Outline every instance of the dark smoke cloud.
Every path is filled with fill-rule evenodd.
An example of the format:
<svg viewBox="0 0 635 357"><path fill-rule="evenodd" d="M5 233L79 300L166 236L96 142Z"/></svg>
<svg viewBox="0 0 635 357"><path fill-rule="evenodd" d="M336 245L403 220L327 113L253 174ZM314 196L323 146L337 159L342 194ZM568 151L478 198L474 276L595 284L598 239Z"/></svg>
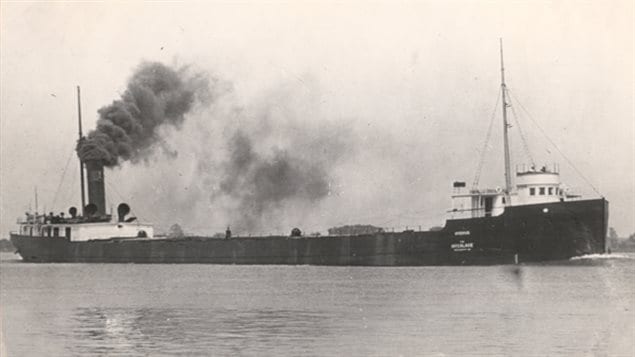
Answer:
<svg viewBox="0 0 635 357"><path fill-rule="evenodd" d="M230 156L224 165L223 176L219 186L221 193L230 197L238 202L237 208L240 215L237 224L240 228L249 230L258 227L261 218L271 212L280 208L291 200L298 200L312 202L326 197L329 193L329 183L331 179L324 162L317 160L308 160L293 154L290 150L274 149L272 154L268 157L254 151L254 146L250 137L244 131L237 131L228 143Z"/></svg>
<svg viewBox="0 0 635 357"><path fill-rule="evenodd" d="M111 104L100 109L96 129L92 131L82 140L78 141L77 150L80 160L100 160L107 166L115 166L126 160L137 161L146 157L154 147L160 147L171 156L175 155L174 150L166 148L158 133L159 126L170 125L178 128L184 120L185 116L193 107L197 99L204 98L209 93L206 79L200 76L189 76L186 68L176 70L156 62L145 62L139 66L129 81L126 89L122 96Z"/></svg>
<svg viewBox="0 0 635 357"><path fill-rule="evenodd" d="M238 98L230 96L215 102L215 109L221 109L218 104L225 103L227 107L211 115L219 120L206 121L214 126L212 138L205 138L205 142L216 143L213 148L208 145L197 147L198 164L196 176L201 183L201 194L209 197L208 204L214 208L209 216L217 217L215 221L231 225L236 234L258 234L279 232L295 225L307 228L307 218L317 219L315 214L320 206L336 193L332 190L337 184L337 168L353 156L356 138L349 121L332 119L331 114L322 111L319 104L322 100L321 86L309 76L301 82L282 83L261 93L246 104Z"/></svg>

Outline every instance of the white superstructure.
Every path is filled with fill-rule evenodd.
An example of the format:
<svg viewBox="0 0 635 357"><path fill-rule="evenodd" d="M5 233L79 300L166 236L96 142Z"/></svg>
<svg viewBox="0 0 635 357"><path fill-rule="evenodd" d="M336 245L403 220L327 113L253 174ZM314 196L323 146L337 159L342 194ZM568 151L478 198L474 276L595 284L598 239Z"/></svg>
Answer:
<svg viewBox="0 0 635 357"><path fill-rule="evenodd" d="M556 168L550 170L545 167L539 170L532 169L522 172L516 172L516 189L515 193L512 197L512 205L537 204L535 203L556 202L565 199L564 189L561 186L559 175Z"/></svg>
<svg viewBox="0 0 635 357"><path fill-rule="evenodd" d="M19 230L19 234L26 236L41 237L45 238L50 237L63 237L70 241L84 241L101 239L142 237L143 238L152 238L154 234L153 227L148 224L144 224L137 222L118 222L112 219L108 221L92 222L78 222L72 219L49 219L50 216L45 216L27 215L26 220L18 220Z"/></svg>
<svg viewBox="0 0 635 357"><path fill-rule="evenodd" d="M452 198L451 218L471 218L497 216L503 213L506 206L516 206L563 201L575 198L578 196L567 194L565 189L561 182L557 166L549 169L545 166L538 170L532 167L528 170L516 171L516 183L511 192L507 195L502 188L492 189L476 189L466 190L463 182L454 183L454 192Z"/></svg>

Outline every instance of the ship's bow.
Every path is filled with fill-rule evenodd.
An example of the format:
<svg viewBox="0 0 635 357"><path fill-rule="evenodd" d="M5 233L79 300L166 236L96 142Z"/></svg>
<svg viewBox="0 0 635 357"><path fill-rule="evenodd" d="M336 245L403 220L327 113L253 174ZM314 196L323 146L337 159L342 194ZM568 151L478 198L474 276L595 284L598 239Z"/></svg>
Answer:
<svg viewBox="0 0 635 357"><path fill-rule="evenodd" d="M513 215L512 220L515 226L524 227L517 235L517 242L518 252L523 261L565 260L575 256L591 254L601 254L607 252L609 248L606 236L608 225L609 206L607 199L601 199L560 202L541 205L534 205L522 208Z"/></svg>

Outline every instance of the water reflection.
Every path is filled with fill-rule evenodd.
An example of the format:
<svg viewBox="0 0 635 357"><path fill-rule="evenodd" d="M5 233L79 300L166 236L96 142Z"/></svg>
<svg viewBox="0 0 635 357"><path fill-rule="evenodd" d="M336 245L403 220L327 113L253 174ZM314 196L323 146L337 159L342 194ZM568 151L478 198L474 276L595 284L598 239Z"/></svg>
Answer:
<svg viewBox="0 0 635 357"><path fill-rule="evenodd" d="M79 308L72 317L72 334L77 344L69 346L71 354L80 355L98 353L113 355L149 354L154 355L172 355L176 354L197 355L207 355L213 350L215 355L236 353L259 354L270 352L282 343L297 347L297 353L305 353L302 346L304 342L325 339L329 336L328 322L333 316L324 312L284 310L242 310L220 309L210 310L206 309L100 308Z"/></svg>
<svg viewBox="0 0 635 357"><path fill-rule="evenodd" d="M628 259L604 259L606 266L528 265L497 267L438 267L406 268L173 265L44 264L2 263L0 270L0 308L7 356L173 356L264 356L350 356L489 355L631 355L633 350L635 255Z"/></svg>

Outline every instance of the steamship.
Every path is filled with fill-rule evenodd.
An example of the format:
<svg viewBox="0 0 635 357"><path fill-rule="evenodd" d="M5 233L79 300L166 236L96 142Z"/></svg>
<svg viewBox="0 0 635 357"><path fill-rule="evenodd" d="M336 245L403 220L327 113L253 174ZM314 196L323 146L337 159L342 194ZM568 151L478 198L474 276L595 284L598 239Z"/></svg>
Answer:
<svg viewBox="0 0 635 357"><path fill-rule="evenodd" d="M70 216L29 214L18 221L18 231L11 234L11 241L25 262L140 263L277 264L392 266L507 264L564 260L578 255L604 253L607 249L608 201L603 197L586 199L569 193L561 182L558 166L537 168L533 166L516 170L513 185L508 140L507 97L501 45L501 85L505 170L505 187L496 189L467 188L465 182L454 182L451 196L452 206L444 226L438 230L390 232L380 230L358 234L330 234L326 236L305 236L296 228L290 236L234 237L228 230L224 238L196 236L173 238L155 236L152 225L145 224L130 216L130 208L125 202L118 206L116 215L107 214L105 205L104 164L98 160L80 160L82 189L82 213L73 207L69 210ZM88 204L84 205L84 181L87 182ZM82 136L80 110L80 141Z"/></svg>

